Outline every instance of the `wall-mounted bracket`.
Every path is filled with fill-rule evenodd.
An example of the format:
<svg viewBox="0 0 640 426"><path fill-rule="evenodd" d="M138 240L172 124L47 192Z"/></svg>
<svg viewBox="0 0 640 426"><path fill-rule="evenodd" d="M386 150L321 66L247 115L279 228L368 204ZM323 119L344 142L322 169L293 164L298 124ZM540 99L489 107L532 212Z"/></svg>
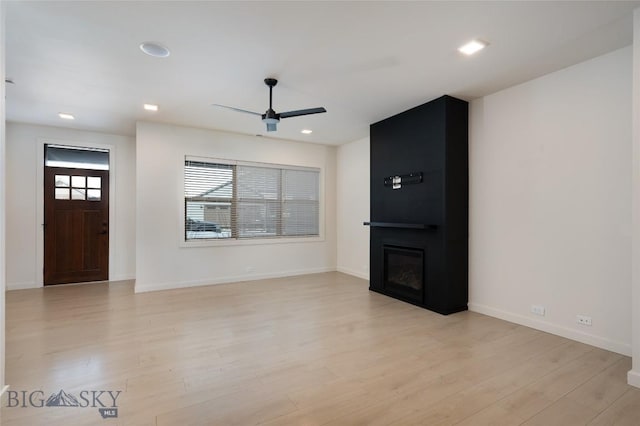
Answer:
<svg viewBox="0 0 640 426"><path fill-rule="evenodd" d="M413 172L405 175L399 175L387 177L384 178L384 186L391 186L393 190L400 189L404 183L404 185L411 184L418 184L423 182L423 172Z"/></svg>

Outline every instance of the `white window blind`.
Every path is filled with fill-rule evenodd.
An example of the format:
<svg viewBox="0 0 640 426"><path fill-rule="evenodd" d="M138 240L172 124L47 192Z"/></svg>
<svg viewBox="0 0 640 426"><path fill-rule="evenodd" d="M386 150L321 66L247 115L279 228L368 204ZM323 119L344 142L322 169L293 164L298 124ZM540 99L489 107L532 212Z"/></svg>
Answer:
<svg viewBox="0 0 640 426"><path fill-rule="evenodd" d="M283 235L319 235L319 173L299 170L288 170L284 169L282 172L282 201L283 205L282 222L282 231Z"/></svg>
<svg viewBox="0 0 640 426"><path fill-rule="evenodd" d="M213 162L185 160L185 240L232 238L239 239L272 237L319 236L319 170L308 168L288 168L280 166L243 164L237 165Z"/></svg>

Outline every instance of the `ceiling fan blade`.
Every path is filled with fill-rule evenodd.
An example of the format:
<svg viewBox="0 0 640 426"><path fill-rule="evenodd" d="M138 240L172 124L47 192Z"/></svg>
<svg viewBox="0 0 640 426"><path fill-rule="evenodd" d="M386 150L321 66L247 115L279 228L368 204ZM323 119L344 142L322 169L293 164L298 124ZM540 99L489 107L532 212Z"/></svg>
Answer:
<svg viewBox="0 0 640 426"><path fill-rule="evenodd" d="M277 123L268 123L266 124L267 128L268 133L269 132L273 131L277 131Z"/></svg>
<svg viewBox="0 0 640 426"><path fill-rule="evenodd" d="M262 116L262 114L246 110L238 108L228 106L217 104L212 104L212 106L214 106L228 109L239 112L251 114L255 115Z"/></svg>
<svg viewBox="0 0 640 426"><path fill-rule="evenodd" d="M323 107L319 107L317 108L312 108L300 110L291 111L279 113L280 118L284 118L300 116L314 114L327 112L325 111L327 110Z"/></svg>

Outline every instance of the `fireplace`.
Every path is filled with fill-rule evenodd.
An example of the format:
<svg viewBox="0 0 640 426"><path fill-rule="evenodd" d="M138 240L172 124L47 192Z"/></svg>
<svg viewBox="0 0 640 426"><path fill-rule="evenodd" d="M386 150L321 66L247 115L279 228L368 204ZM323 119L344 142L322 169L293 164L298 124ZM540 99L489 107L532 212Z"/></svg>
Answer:
<svg viewBox="0 0 640 426"><path fill-rule="evenodd" d="M390 292L412 299L417 302L421 302L424 288L424 251L420 249L388 245L384 245L383 248L384 253L383 257L384 261L384 288Z"/></svg>
<svg viewBox="0 0 640 426"><path fill-rule="evenodd" d="M468 293L467 277L468 263L468 102L446 96L437 99L370 125L370 195L371 205L369 222L364 223L370 227L370 290L426 308L442 314L450 314L467 309Z"/></svg>

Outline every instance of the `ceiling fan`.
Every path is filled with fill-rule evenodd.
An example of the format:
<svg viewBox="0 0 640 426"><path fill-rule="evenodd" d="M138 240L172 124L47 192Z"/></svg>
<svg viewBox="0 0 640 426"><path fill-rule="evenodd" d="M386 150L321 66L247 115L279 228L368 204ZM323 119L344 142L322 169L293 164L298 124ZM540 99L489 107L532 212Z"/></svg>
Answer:
<svg viewBox="0 0 640 426"><path fill-rule="evenodd" d="M273 78L266 78L264 81L269 88L269 109L263 114L238 108L217 104L211 104L214 106L225 108L235 111L261 116L264 123L266 124L268 132L277 130L277 124L281 118L287 118L326 112L326 108L322 107L313 108L276 113L272 107L272 93L273 87L277 85L278 80Z"/></svg>

